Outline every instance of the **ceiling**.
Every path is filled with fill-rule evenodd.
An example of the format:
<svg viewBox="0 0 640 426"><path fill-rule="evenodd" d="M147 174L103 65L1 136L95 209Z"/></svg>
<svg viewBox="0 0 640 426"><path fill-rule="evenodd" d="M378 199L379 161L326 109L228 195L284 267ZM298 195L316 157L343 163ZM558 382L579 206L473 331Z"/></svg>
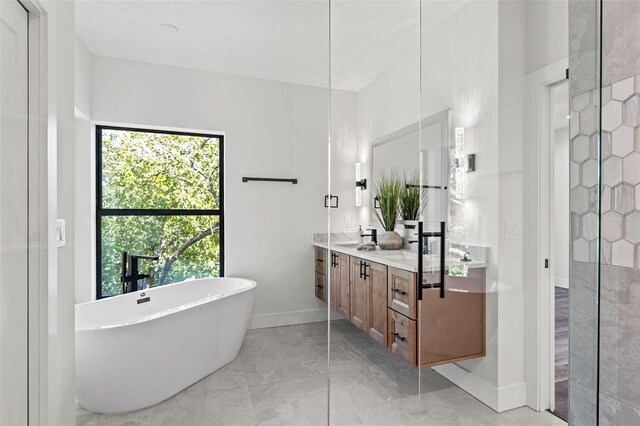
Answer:
<svg viewBox="0 0 640 426"><path fill-rule="evenodd" d="M272 1L266 0L236 1L145 0L139 1L97 0L77 0L76 5L76 27L78 36L92 54L151 63L323 87L327 87L329 80L329 42L328 1L305 0ZM412 47L417 51L419 32L419 2L415 0L334 0L331 4L331 28L332 46L331 83L335 89L359 91L393 63L403 52ZM449 18L464 6L465 1L436 1L423 1L423 31ZM168 23L180 29L176 34L161 29L160 23Z"/></svg>

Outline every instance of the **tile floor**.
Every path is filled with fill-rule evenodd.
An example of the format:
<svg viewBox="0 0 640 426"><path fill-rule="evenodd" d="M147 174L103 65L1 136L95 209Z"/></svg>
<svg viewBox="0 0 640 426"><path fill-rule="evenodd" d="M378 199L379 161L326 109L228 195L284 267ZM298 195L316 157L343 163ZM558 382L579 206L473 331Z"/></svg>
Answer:
<svg viewBox="0 0 640 426"><path fill-rule="evenodd" d="M307 324L249 331L239 355L234 361L166 401L147 409L123 415L96 415L77 407L76 425L296 425L327 425L327 323ZM419 371L409 367L347 322L342 320L331 322L331 362L330 389L332 425L472 425L476 426L501 425L562 426L566 424L550 413L540 413L524 408L498 414L432 370ZM419 398L418 385L423 393Z"/></svg>
<svg viewBox="0 0 640 426"><path fill-rule="evenodd" d="M555 287L555 389L555 408L554 413L564 420L568 419L569 407L568 408L569 399L568 384L569 356L568 352L569 340L569 290L561 287Z"/></svg>

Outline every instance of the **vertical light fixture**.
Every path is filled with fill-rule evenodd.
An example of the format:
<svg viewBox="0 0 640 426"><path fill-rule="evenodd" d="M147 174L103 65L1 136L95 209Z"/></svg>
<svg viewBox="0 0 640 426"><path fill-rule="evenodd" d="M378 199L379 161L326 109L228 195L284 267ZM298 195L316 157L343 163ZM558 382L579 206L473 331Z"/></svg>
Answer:
<svg viewBox="0 0 640 426"><path fill-rule="evenodd" d="M362 186L357 184L362 181L361 170L361 163L355 163L355 171L356 185L355 192L356 206L359 207L362 205L362 193L361 195Z"/></svg>
<svg viewBox="0 0 640 426"><path fill-rule="evenodd" d="M464 127L458 127L454 129L455 141L454 153L455 161L454 177L455 181L455 190L454 194L457 199L464 199L466 194L467 173L468 167L468 161L465 150L464 131Z"/></svg>

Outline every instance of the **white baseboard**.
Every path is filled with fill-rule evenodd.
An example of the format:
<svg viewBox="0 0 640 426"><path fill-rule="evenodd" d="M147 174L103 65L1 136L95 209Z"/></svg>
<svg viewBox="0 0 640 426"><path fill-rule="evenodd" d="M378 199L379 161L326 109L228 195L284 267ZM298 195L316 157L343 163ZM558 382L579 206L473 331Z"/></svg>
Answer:
<svg viewBox="0 0 640 426"><path fill-rule="evenodd" d="M554 281L555 286L560 287L567 289L569 288L569 282L568 278L563 278L555 277L555 283Z"/></svg>
<svg viewBox="0 0 640 426"><path fill-rule="evenodd" d="M432 368L437 372L497 412L501 412L521 407L526 405L526 383L522 382L499 388L479 377L471 373L455 364L447 364Z"/></svg>
<svg viewBox="0 0 640 426"><path fill-rule="evenodd" d="M252 315L249 329L255 329L291 325L322 321L327 321L327 310L319 308L318 309L284 312L265 314Z"/></svg>

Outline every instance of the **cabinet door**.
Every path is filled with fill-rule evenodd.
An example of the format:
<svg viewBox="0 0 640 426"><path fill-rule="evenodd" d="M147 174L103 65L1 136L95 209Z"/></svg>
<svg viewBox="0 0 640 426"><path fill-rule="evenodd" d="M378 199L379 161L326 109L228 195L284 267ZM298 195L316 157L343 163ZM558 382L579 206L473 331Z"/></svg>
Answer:
<svg viewBox="0 0 640 426"><path fill-rule="evenodd" d="M395 354L399 356L413 366L416 366L417 351L416 342L417 337L416 330L416 321L413 320L389 308L388 311L389 349Z"/></svg>
<svg viewBox="0 0 640 426"><path fill-rule="evenodd" d="M316 297L324 302L326 302L326 295L325 291L326 283L326 276L323 274L316 272L315 275L315 295Z"/></svg>
<svg viewBox="0 0 640 426"><path fill-rule="evenodd" d="M339 284L337 288L339 292L337 301L338 305L337 311L343 318L350 319L350 286L349 282L350 278L350 271L349 256L342 254L338 254L337 261L338 265L337 270L336 277Z"/></svg>
<svg viewBox="0 0 640 426"><path fill-rule="evenodd" d="M423 300L419 301L418 317L420 340L420 366L431 366L485 356L485 268L480 269L470 269L467 277L446 276L446 294L444 299L440 299L440 289L424 289L423 294ZM440 278L436 275L431 276L426 275L426 279L435 281Z"/></svg>
<svg viewBox="0 0 640 426"><path fill-rule="evenodd" d="M326 263L327 254L327 250L319 247L315 247L315 271L324 274L326 273L327 264Z"/></svg>
<svg viewBox="0 0 640 426"><path fill-rule="evenodd" d="M388 274L388 307L412 319L416 319L416 275L415 273L390 267Z"/></svg>
<svg viewBox="0 0 640 426"><path fill-rule="evenodd" d="M368 321L367 319L368 307L368 280L363 278L362 273L363 269L362 264L362 260L358 258L352 257L350 263L350 318L351 322L366 333Z"/></svg>
<svg viewBox="0 0 640 426"><path fill-rule="evenodd" d="M387 320L387 266L371 262L365 262L369 289L368 304L367 327L367 331L370 337L386 347L388 334L387 331L388 327Z"/></svg>

